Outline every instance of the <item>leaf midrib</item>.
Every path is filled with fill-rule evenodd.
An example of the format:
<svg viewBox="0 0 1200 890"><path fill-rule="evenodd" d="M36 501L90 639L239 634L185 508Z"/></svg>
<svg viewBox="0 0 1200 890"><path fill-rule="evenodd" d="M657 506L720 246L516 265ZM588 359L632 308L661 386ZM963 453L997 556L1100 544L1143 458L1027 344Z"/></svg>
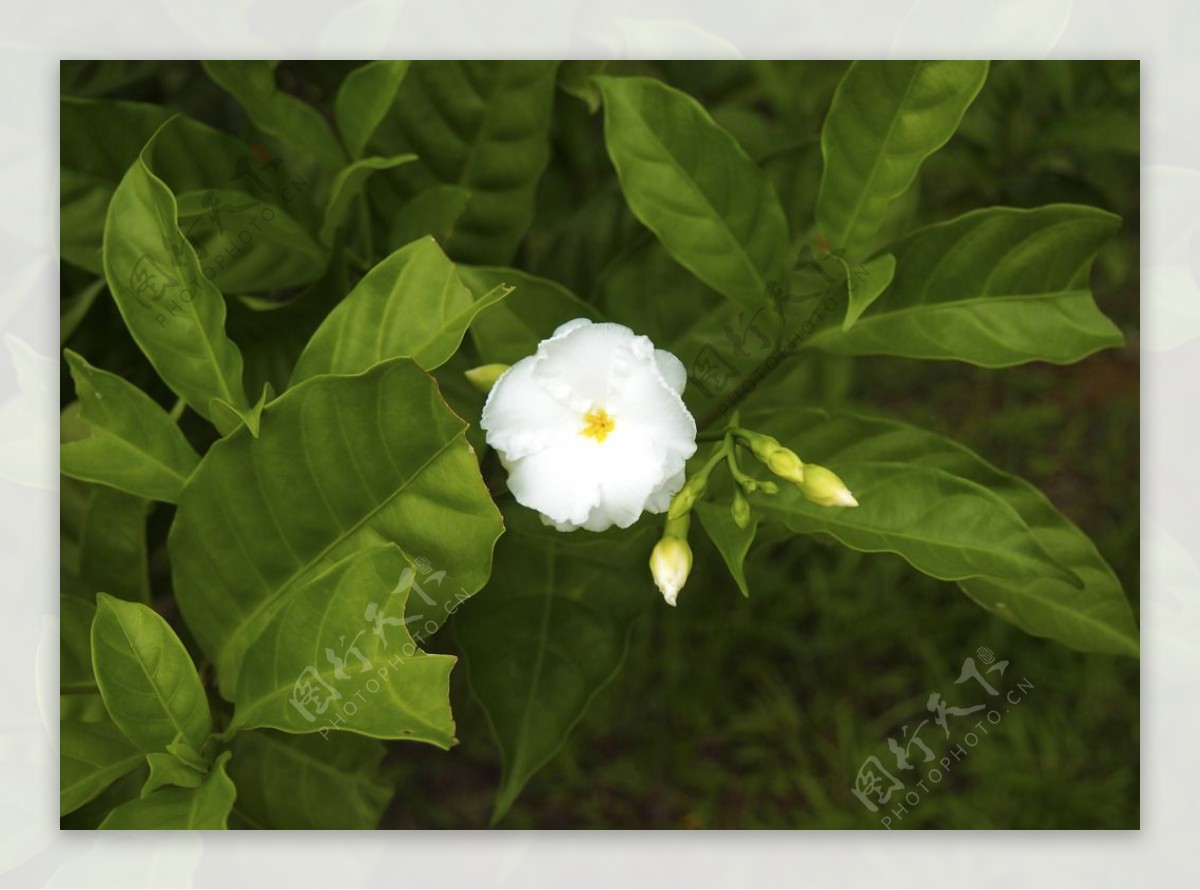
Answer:
<svg viewBox="0 0 1200 890"><path fill-rule="evenodd" d="M641 125L642 130L651 137L682 179L700 199L709 212L709 217L720 224L720 229L724 231L740 256L746 268L750 271L758 290L765 292L765 283L756 265L749 256L744 246L729 226L724 215L718 211L693 176L684 169L678 160L649 125L639 109L631 106L632 111Z"/></svg>
<svg viewBox="0 0 1200 890"><path fill-rule="evenodd" d="M132 639L120 613L110 607L109 611L114 617L128 646L160 704L168 719L171 724L181 736L191 744L189 736L172 711L142 657L141 652ZM162 628L155 626L156 631L162 640ZM161 646L159 651L165 651L166 646Z"/></svg>
<svg viewBox="0 0 1200 890"><path fill-rule="evenodd" d="M987 304L1044 300L1049 301L1090 295L1090 291L1083 289L1049 291L1033 294L983 295L948 301L918 304L860 316L850 330L845 331L838 327L828 327L815 333L804 341L804 346L823 341L831 337L849 337L870 327L874 324L885 322L907 315L959 310L972 304L981 303ZM871 306L883 305L876 302Z"/></svg>
<svg viewBox="0 0 1200 890"><path fill-rule="evenodd" d="M838 239L831 239L838 246L846 246L850 235L858 219L867 196L878 172L879 166L890 145L895 126L901 116L913 88L922 70L923 62L917 61L912 75L890 121L879 151L876 155L854 208L841 232L840 244L836 243Z"/></svg>

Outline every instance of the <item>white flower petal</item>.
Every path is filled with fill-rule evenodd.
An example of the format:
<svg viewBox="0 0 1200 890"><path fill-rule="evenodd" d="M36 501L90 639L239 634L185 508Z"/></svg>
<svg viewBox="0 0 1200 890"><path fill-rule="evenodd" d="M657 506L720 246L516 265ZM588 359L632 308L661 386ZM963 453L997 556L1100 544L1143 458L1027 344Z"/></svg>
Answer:
<svg viewBox="0 0 1200 890"><path fill-rule="evenodd" d="M539 345L534 370L534 377L554 395L584 412L596 406L603 406L612 396L614 389L639 368L647 355L653 355L653 346L647 337L637 337L628 327L610 323L591 323L584 320L585 324L561 326L554 336Z"/></svg>
<svg viewBox="0 0 1200 890"><path fill-rule="evenodd" d="M574 436L579 426L579 412L554 397L533 378L535 357L529 357L516 363L501 376L491 390L482 412L481 425L487 432L487 441L505 460L515 460L548 447L554 442Z"/></svg>
<svg viewBox="0 0 1200 890"><path fill-rule="evenodd" d="M629 527L644 511L663 512L684 481L684 462L695 453L696 425L681 398L687 375L679 360L621 325L577 319L561 326L538 347L537 354L519 362L497 380L486 403L480 423L509 473L509 486L518 502L541 513L544 522L564 531L579 528L599 531L614 525Z"/></svg>
<svg viewBox="0 0 1200 890"><path fill-rule="evenodd" d="M655 358L659 371L664 379L676 394L681 395L686 385L687 379L687 372L683 364L674 354L662 349L655 349Z"/></svg>

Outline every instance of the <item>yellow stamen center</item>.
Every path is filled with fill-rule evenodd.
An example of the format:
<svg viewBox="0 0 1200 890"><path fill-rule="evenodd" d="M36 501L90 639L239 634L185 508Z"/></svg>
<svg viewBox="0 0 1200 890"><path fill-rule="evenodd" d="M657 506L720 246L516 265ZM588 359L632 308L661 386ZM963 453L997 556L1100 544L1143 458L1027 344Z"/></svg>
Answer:
<svg viewBox="0 0 1200 890"><path fill-rule="evenodd" d="M615 421L604 409L593 409L584 415L584 425L580 432L582 436L594 438L597 443L602 443L615 427Z"/></svg>

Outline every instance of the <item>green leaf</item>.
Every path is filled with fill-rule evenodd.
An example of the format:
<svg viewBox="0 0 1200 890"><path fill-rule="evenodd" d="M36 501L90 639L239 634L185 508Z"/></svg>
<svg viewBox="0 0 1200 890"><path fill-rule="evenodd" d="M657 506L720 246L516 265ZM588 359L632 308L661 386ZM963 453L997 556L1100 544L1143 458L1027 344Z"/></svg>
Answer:
<svg viewBox="0 0 1200 890"><path fill-rule="evenodd" d="M539 341L549 337L561 323L580 317L599 320L597 310L557 283L516 269L489 267L458 267L458 273L463 283L480 299L500 286L511 285L514 289L504 302L478 317L471 326L472 337L485 361L511 364L535 352Z"/></svg>
<svg viewBox="0 0 1200 890"><path fill-rule="evenodd" d="M274 389L269 382L264 384L262 393L257 403L249 410L239 411L221 399L214 399L210 404L214 424L222 436L229 436L242 425L247 426L253 436L257 438L262 411L267 403L275 397Z"/></svg>
<svg viewBox="0 0 1200 890"><path fill-rule="evenodd" d="M769 428L806 458L830 467L843 476L862 506L842 513L853 515L867 509L871 492L859 490L851 480L864 467L908 466L941 479L951 477L988 492L991 500L999 500L1011 517L1015 515L1040 548L1082 581L1081 586L1048 571L1027 576L1001 571L963 577L958 583L972 599L1031 634L1049 637L1079 650L1136 655L1138 634L1130 607L1117 578L1086 535L1051 505L1044 495L1029 483L999 470L959 444L929 432L894 421L862 417L846 412L830 414L814 409L760 412L756 409L743 417L744 424ZM981 524L967 530L965 515L963 538L971 537L975 545L987 544ZM838 536L835 517L827 530ZM953 496L948 489L939 496L942 502ZM934 511L944 512L944 505L934 504ZM1000 537L990 543L1001 546Z"/></svg>
<svg viewBox="0 0 1200 890"><path fill-rule="evenodd" d="M185 481L199 461L199 457L186 440L175 421L145 393L119 376L94 367L76 353L67 350L65 354L81 404L81 416L92 432L87 438L61 445L60 464L63 473L84 480L101 483L141 497L175 503Z"/></svg>
<svg viewBox="0 0 1200 890"><path fill-rule="evenodd" d="M847 274L848 305L842 327L843 331L850 329L867 309L887 290L894 277L896 265L895 257L891 254L883 254L853 269L848 269Z"/></svg>
<svg viewBox="0 0 1200 890"><path fill-rule="evenodd" d="M173 115L164 107L139 103L87 100L64 97L60 101L60 247L63 259L95 274L102 274L101 247L106 211L114 190L151 136ZM172 174L171 181L181 186L199 187L204 183L224 182L233 172L235 159L245 152L234 138L184 117L163 139L172 143L164 152L164 175Z"/></svg>
<svg viewBox="0 0 1200 890"><path fill-rule="evenodd" d="M437 368L455 352L476 314L504 298L512 289L501 285L476 300L459 278L454 266L431 238L426 238L400 249L374 267L326 318L298 360L292 379L292 385L318 374L358 373L382 361L401 356L410 356L425 369Z"/></svg>
<svg viewBox="0 0 1200 890"><path fill-rule="evenodd" d="M609 60L571 60L562 62L558 72L557 81L558 88L585 103L589 112L593 114L601 108L602 98L598 89L592 79L594 75L603 73L610 64Z"/></svg>
<svg viewBox="0 0 1200 890"><path fill-rule="evenodd" d="M64 719L60 725L60 814L64 815L77 809L96 797L117 779L138 767L143 761L144 754L131 744L122 732L111 722L83 722Z"/></svg>
<svg viewBox="0 0 1200 890"><path fill-rule="evenodd" d="M106 707L114 722L132 742L146 752L164 751L179 735L195 750L201 749L212 728L207 699L192 660L174 632L162 617L145 605L125 602L102 593L98 596L96 616L92 628L91 642L95 675Z"/></svg>
<svg viewBox="0 0 1200 890"><path fill-rule="evenodd" d="M317 110L303 101L279 89L275 77L276 61L242 60L209 60L201 62L207 74L216 84L234 97L244 108L249 119L262 131L299 147L325 167L332 170L340 169L345 161L345 155L329 125Z"/></svg>
<svg viewBox="0 0 1200 890"><path fill-rule="evenodd" d="M139 795L144 798L161 788L169 786L176 786L184 788L198 788L203 782L207 773L185 762L173 754L156 752L145 755L149 768L149 775Z"/></svg>
<svg viewBox="0 0 1200 890"><path fill-rule="evenodd" d="M649 336L655 344L676 354L687 366L695 351L708 343L726 351L732 348L725 331L726 324L738 332L754 317L761 323L764 312L757 315L743 312L702 283L671 257L658 240L648 239L624 252L607 267L597 287L597 300L608 317L621 320L639 333Z"/></svg>
<svg viewBox="0 0 1200 890"><path fill-rule="evenodd" d="M374 829L393 793L379 771L386 749L380 742L348 733L332 733L325 737L314 734L297 736L268 731L237 733L232 742L233 757L228 771L238 790L235 814L257 829Z"/></svg>
<svg viewBox="0 0 1200 890"><path fill-rule="evenodd" d="M347 274L344 252L334 251L328 268L323 276L299 294L285 302L266 301L248 297L237 297L229 303L228 331L242 350L245 360L245 387L248 392L259 392L269 383L276 393L287 389L296 362L314 333L329 313L351 289Z"/></svg>
<svg viewBox="0 0 1200 890"><path fill-rule="evenodd" d="M242 358L236 346L224 335L225 298L204 276L198 258L176 224L176 202L169 188L151 171L150 164L158 135L171 129L169 122L153 137L121 181L109 205L103 250L105 275L114 298L131 334L164 381L202 416L209 418L209 400L219 398L238 408L248 407L242 387Z"/></svg>
<svg viewBox="0 0 1200 890"><path fill-rule="evenodd" d="M728 502L701 501L694 505L702 527L717 548L743 596L747 598L750 594L744 571L744 561L754 540L760 519L759 515L752 513L750 521L745 529L739 528L733 520Z"/></svg>
<svg viewBox="0 0 1200 890"><path fill-rule="evenodd" d="M60 345L65 345L85 318L98 297L107 286L102 276L73 294L63 297L60 315ZM102 221L101 230L96 237L96 255L98 261L100 238L102 234ZM99 217L103 220L103 209Z"/></svg>
<svg viewBox="0 0 1200 890"><path fill-rule="evenodd" d="M989 67L986 61L857 61L850 67L837 89L820 137L825 166L815 208L818 225L832 247L843 248L856 256L868 244L881 226L889 204L910 188L924 160L950 140L970 104L982 88Z"/></svg>
<svg viewBox="0 0 1200 890"><path fill-rule="evenodd" d="M447 655L427 655L418 649L409 627L421 634L423 622L432 616L432 599L425 591L426 579L397 546L389 544L353 553L297 589L282 605L246 653L238 678L233 725L239 729L272 728L297 733L348 731L379 738L421 740L448 749L454 742L454 724L449 703L449 675L456 659ZM439 605L438 621L445 619L445 610ZM409 596L414 584L421 589L417 595ZM432 586L442 585L439 576Z"/></svg>
<svg viewBox="0 0 1200 890"><path fill-rule="evenodd" d="M557 61L414 61L397 93L392 109L376 131L376 145L389 154L416 152L428 186L437 183L467 188L472 196L445 246L447 254L459 261L500 266L510 262L533 217L536 188L550 155L550 125Z"/></svg>
<svg viewBox="0 0 1200 890"><path fill-rule="evenodd" d="M840 453L825 455L804 450L804 457L836 471L861 504L858 508L823 507L810 503L794 487L786 486L776 495L755 495L751 502L766 517L780 521L799 534L827 533L846 546L866 552L890 552L898 554L919 570L943 581L990 575L1028 582L1047 574L1070 583L1074 576L1056 562L1017 513L986 487L936 468L889 461L856 461Z"/></svg>
<svg viewBox="0 0 1200 890"><path fill-rule="evenodd" d="M806 343L839 354L883 354L932 359L956 359L987 367L1002 367L1035 360L1069 364L1103 348L1122 345L1121 332L1099 311L1088 288L1089 271L1096 253L1118 227L1119 218L1098 209L1074 205L1048 205L1037 209L987 208L918 231L891 249L896 259L896 273L885 294L867 306L849 331L827 328L814 334Z"/></svg>
<svg viewBox="0 0 1200 890"><path fill-rule="evenodd" d="M338 230L343 224L354 199L360 195L369 177L376 171L394 168L416 160L416 154L406 154L392 157L370 157L355 161L341 170L335 178L331 191L331 195L319 237L322 244L333 245Z"/></svg>
<svg viewBox="0 0 1200 890"><path fill-rule="evenodd" d="M789 236L787 223L770 181L729 134L715 124L701 105L685 94L651 79L596 77L605 101L605 141L630 209L657 236L671 255L702 281L743 308L758 308L766 303L770 282L784 280L789 259Z"/></svg>
<svg viewBox="0 0 1200 890"><path fill-rule="evenodd" d="M91 658L90 633L95 611L95 604L90 600L67 595L60 595L60 667L59 680L61 688L74 687L78 688L93 687L95 682Z"/></svg>
<svg viewBox="0 0 1200 890"><path fill-rule="evenodd" d="M453 626L474 695L484 709L503 757L503 773L493 813L493 823L503 817L532 775L559 751L597 692L613 678L624 658L629 626L657 598L645 563L650 547L642 530L620 537L594 535L576 541L554 531L547 537L530 511L519 508L505 516L511 530L497 549L494 576L484 594L458 611ZM623 567L636 564L633 572Z"/></svg>
<svg viewBox="0 0 1200 890"><path fill-rule="evenodd" d="M156 829L189 830L226 829L228 818L236 798L236 789L225 770L232 753L227 751L219 757L204 782L196 788L164 788L136 800L130 801L115 808L98 827L108 830Z"/></svg>
<svg viewBox="0 0 1200 890"><path fill-rule="evenodd" d="M411 559L424 558L447 575L442 586L431 588L433 629L445 619L444 607L479 589L490 574L491 550L503 527L463 435L465 426L440 400L433 380L408 358L378 364L359 376L316 376L284 393L264 409L257 439L244 429L214 444L185 488L169 538L175 596L188 626L215 666L223 695L233 698L243 655L272 619L308 582L353 552L384 542L396 542Z"/></svg>
<svg viewBox="0 0 1200 890"><path fill-rule="evenodd" d="M177 193L176 199L179 225L195 249L204 274L223 293L264 293L306 284L319 276L325 267L327 259L325 253L300 222L279 204L262 200L258 195L219 187ZM295 189L282 191L282 201L295 200ZM161 149L156 147L155 158L161 154Z"/></svg>
<svg viewBox="0 0 1200 890"><path fill-rule="evenodd" d="M389 244L393 251L426 236L431 236L439 243L450 243L455 226L466 210L472 196L472 191L457 185L436 185L416 194L394 215L389 232Z"/></svg>
<svg viewBox="0 0 1200 890"><path fill-rule="evenodd" d="M227 186L234 181L275 207L287 204L290 214L306 222L314 212L310 202L303 200L295 179L279 167L254 160L247 146L230 135L158 105L108 100L85 100L63 97L60 103L60 241L63 259L96 274L103 274L101 247L107 208L114 191L151 137L173 116L173 124L158 135L154 170L173 193L178 194Z"/></svg>
<svg viewBox="0 0 1200 890"><path fill-rule="evenodd" d="M352 158L360 158L373 134L390 109L411 62L384 60L371 62L354 69L346 76L339 88L334 103L335 118L340 132Z"/></svg>
<svg viewBox="0 0 1200 890"><path fill-rule="evenodd" d="M102 485L91 486L82 526L79 545L79 574L88 596L104 591L123 600L146 603L150 601L147 535L147 501Z"/></svg>
<svg viewBox="0 0 1200 890"><path fill-rule="evenodd" d="M613 182L595 192L563 221L555 223L546 234L549 240L541 250L533 250L534 238L529 239L529 272L558 282L582 298L593 300L602 274L619 255L639 240L656 243L628 208L617 183Z"/></svg>

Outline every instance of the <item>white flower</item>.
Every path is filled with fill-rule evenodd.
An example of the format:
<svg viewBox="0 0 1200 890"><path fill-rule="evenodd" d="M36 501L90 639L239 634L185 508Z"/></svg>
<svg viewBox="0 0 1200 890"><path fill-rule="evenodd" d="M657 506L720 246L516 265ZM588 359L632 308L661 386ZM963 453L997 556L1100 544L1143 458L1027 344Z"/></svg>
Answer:
<svg viewBox="0 0 1200 890"><path fill-rule="evenodd" d="M683 486L685 461L695 453L696 424L681 399L687 372L678 359L622 325L575 319L560 326L550 338L539 344L536 354L519 361L502 375L491 390L480 423L509 473L509 487L518 502L541 513L544 522L566 532L580 527L595 531L632 525L644 511L664 513L673 495Z"/></svg>

